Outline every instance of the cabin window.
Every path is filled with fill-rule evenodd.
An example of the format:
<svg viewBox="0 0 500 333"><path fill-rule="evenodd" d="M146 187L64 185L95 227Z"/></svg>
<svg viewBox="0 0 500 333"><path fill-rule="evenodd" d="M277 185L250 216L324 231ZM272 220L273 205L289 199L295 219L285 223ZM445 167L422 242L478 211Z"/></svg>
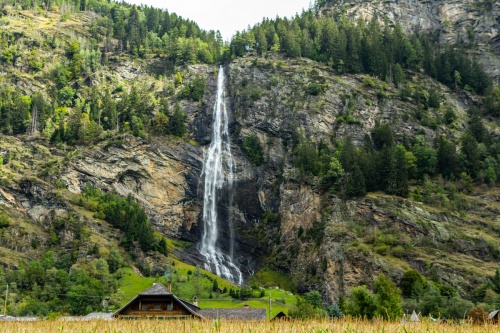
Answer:
<svg viewBox="0 0 500 333"><path fill-rule="evenodd" d="M173 302L172 302L168 304L167 305L167 311L172 311L173 309Z"/></svg>
<svg viewBox="0 0 500 333"><path fill-rule="evenodd" d="M148 308L147 304L142 304L141 309L143 311L147 311L148 309Z"/></svg>
<svg viewBox="0 0 500 333"><path fill-rule="evenodd" d="M161 310L161 304L155 304L154 309L155 310Z"/></svg>

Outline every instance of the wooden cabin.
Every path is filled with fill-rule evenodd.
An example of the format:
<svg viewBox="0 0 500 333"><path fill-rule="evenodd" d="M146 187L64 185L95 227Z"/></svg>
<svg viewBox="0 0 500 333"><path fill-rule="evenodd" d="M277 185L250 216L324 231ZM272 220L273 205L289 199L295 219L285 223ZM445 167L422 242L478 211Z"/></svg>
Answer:
<svg viewBox="0 0 500 333"><path fill-rule="evenodd" d="M489 314L487 320L493 323L499 323L500 321L500 310L495 310L490 313Z"/></svg>
<svg viewBox="0 0 500 333"><path fill-rule="evenodd" d="M291 319L282 311L281 311L275 315L271 320L272 321L277 321L275 320L282 321L290 321Z"/></svg>
<svg viewBox="0 0 500 333"><path fill-rule="evenodd" d="M198 318L203 319L199 307L173 295L162 283L155 283L153 286L143 291L115 313L112 316L116 318L164 318L168 319L172 318Z"/></svg>

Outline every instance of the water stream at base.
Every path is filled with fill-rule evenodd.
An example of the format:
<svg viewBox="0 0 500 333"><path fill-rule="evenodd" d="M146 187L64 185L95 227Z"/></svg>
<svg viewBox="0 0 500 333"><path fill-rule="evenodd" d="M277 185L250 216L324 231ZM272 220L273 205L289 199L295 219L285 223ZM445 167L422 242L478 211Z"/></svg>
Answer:
<svg viewBox="0 0 500 333"><path fill-rule="evenodd" d="M234 283L241 285L243 282L243 276L241 271L233 260L233 232L231 219L229 217L229 236L230 234L229 254L224 253L217 245L220 224L218 218L217 205L224 190L228 190L229 196L234 183L234 161L231 153L230 142L230 138L228 128L228 117L225 100L224 71L222 65L219 70L218 77L217 94L213 112L213 126L212 141L205 156L202 173L204 177L204 196L203 217L204 229L200 249L200 253L206 258L205 269L206 269ZM233 198L229 198L228 216L230 216L230 208Z"/></svg>

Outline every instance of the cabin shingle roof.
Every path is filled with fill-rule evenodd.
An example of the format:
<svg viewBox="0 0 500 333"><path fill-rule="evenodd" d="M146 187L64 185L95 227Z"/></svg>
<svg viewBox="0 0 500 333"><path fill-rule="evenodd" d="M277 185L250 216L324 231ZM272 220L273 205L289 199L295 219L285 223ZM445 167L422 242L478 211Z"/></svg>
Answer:
<svg viewBox="0 0 500 333"><path fill-rule="evenodd" d="M125 310L130 304L144 296L158 296L162 297L163 296L169 296L177 302L190 313L193 317L204 319L199 313L199 307L175 296L161 283L157 283L140 293L121 308L113 314L113 317L119 317L124 309ZM159 297L155 297L153 298L157 298Z"/></svg>
<svg viewBox="0 0 500 333"><path fill-rule="evenodd" d="M234 308L230 309L220 308L218 309L201 309L200 313L204 318L211 319L217 319L217 317L223 318L229 320L267 320L266 308Z"/></svg>
<svg viewBox="0 0 500 333"><path fill-rule="evenodd" d="M149 288L140 293L139 295L147 296L148 295L172 295L172 294L164 285L160 283L158 283L154 284Z"/></svg>
<svg viewBox="0 0 500 333"><path fill-rule="evenodd" d="M489 312L488 319L488 320L492 320L493 319L499 315L500 310L496 310L492 311L490 314Z"/></svg>

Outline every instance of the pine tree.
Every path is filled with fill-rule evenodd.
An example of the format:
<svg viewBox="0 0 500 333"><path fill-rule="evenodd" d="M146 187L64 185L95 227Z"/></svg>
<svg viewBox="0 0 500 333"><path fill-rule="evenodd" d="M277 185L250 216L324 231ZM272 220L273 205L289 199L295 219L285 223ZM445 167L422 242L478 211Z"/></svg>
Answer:
<svg viewBox="0 0 500 333"><path fill-rule="evenodd" d="M174 112L171 117L169 123L169 128L168 132L173 135L176 136L181 137L184 135L185 131L185 124L184 124L186 116L185 115L180 104L178 103L177 103L174 108Z"/></svg>
<svg viewBox="0 0 500 333"><path fill-rule="evenodd" d="M364 176L358 164L355 164L352 170L349 174L346 174L347 180L345 188L345 198L361 197L366 195L366 191L365 180Z"/></svg>
<svg viewBox="0 0 500 333"><path fill-rule="evenodd" d="M301 54L305 57L312 59L315 59L316 57L315 47L314 42L311 37L308 31L304 30L302 34L301 47Z"/></svg>
<svg viewBox="0 0 500 333"><path fill-rule="evenodd" d="M357 150L352 141L352 137L347 137L344 141L340 155L339 159L345 171L350 172L354 170L355 166L357 163Z"/></svg>
<svg viewBox="0 0 500 333"><path fill-rule="evenodd" d="M256 34L256 44L257 52L259 56L263 56L267 51L268 46L265 34L264 33L262 28L258 30L258 31Z"/></svg>
<svg viewBox="0 0 500 333"><path fill-rule="evenodd" d="M133 52L139 50L141 43L141 37L139 17L139 13L136 6L132 6L129 14L127 26L127 30L128 36L130 43L130 50Z"/></svg>
<svg viewBox="0 0 500 333"><path fill-rule="evenodd" d="M398 63L393 66L393 73L394 85L399 88L406 82L406 77L399 63Z"/></svg>
<svg viewBox="0 0 500 333"><path fill-rule="evenodd" d="M146 18L148 31L150 31L157 32L159 27L159 12L158 10L153 8L149 8L146 12Z"/></svg>
<svg viewBox="0 0 500 333"><path fill-rule="evenodd" d="M293 30L288 30L284 35L282 40L283 40L281 47L283 52L285 52L288 57L295 58L300 56L301 48L300 43L298 38L301 36L297 36L297 32Z"/></svg>
<svg viewBox="0 0 500 333"><path fill-rule="evenodd" d="M390 172L387 183L387 193L404 197L407 197L408 193L408 172L406 154L407 152L403 145L397 145L394 150L393 155Z"/></svg>
<svg viewBox="0 0 500 333"><path fill-rule="evenodd" d="M478 149L478 144L472 133L468 132L462 136L461 159L462 170L469 174L473 179L477 176L481 168L481 164L480 153Z"/></svg>
<svg viewBox="0 0 500 333"><path fill-rule="evenodd" d="M345 63L346 71L353 73L358 73L362 71L362 66L360 58L361 40L360 30L358 26L350 25L346 31L346 39L347 37L346 46L346 52L349 56L345 58Z"/></svg>
<svg viewBox="0 0 500 333"><path fill-rule="evenodd" d="M375 127L372 131L371 134L374 144L377 150L379 150L385 147L390 148L394 147L394 137L392 128L389 123L385 123Z"/></svg>
<svg viewBox="0 0 500 333"><path fill-rule="evenodd" d="M445 136L443 134L437 138L436 142L437 156L437 171L443 175L443 177L448 179L454 176L458 176L458 165L459 163L455 144L447 140Z"/></svg>
<svg viewBox="0 0 500 333"><path fill-rule="evenodd" d="M102 102L102 110L101 114L102 120L102 127L106 130L116 129L117 111L115 102L112 97L109 89L107 89L104 95Z"/></svg>
<svg viewBox="0 0 500 333"><path fill-rule="evenodd" d="M167 243L164 237L163 236L160 240L160 242L158 244L158 252L162 253L163 255L168 256L168 252Z"/></svg>
<svg viewBox="0 0 500 333"><path fill-rule="evenodd" d="M378 189L377 176L377 160L376 153L370 145L371 149L363 147L359 150L358 155L358 162L361 170L364 176L365 180L366 191L369 192L375 191ZM369 139L369 135L365 136Z"/></svg>
<svg viewBox="0 0 500 333"><path fill-rule="evenodd" d="M337 25L333 19L326 19L322 21L321 33L320 38L320 52L322 56L325 61L330 61L334 60L338 48L336 43L338 39L338 34L339 34Z"/></svg>

